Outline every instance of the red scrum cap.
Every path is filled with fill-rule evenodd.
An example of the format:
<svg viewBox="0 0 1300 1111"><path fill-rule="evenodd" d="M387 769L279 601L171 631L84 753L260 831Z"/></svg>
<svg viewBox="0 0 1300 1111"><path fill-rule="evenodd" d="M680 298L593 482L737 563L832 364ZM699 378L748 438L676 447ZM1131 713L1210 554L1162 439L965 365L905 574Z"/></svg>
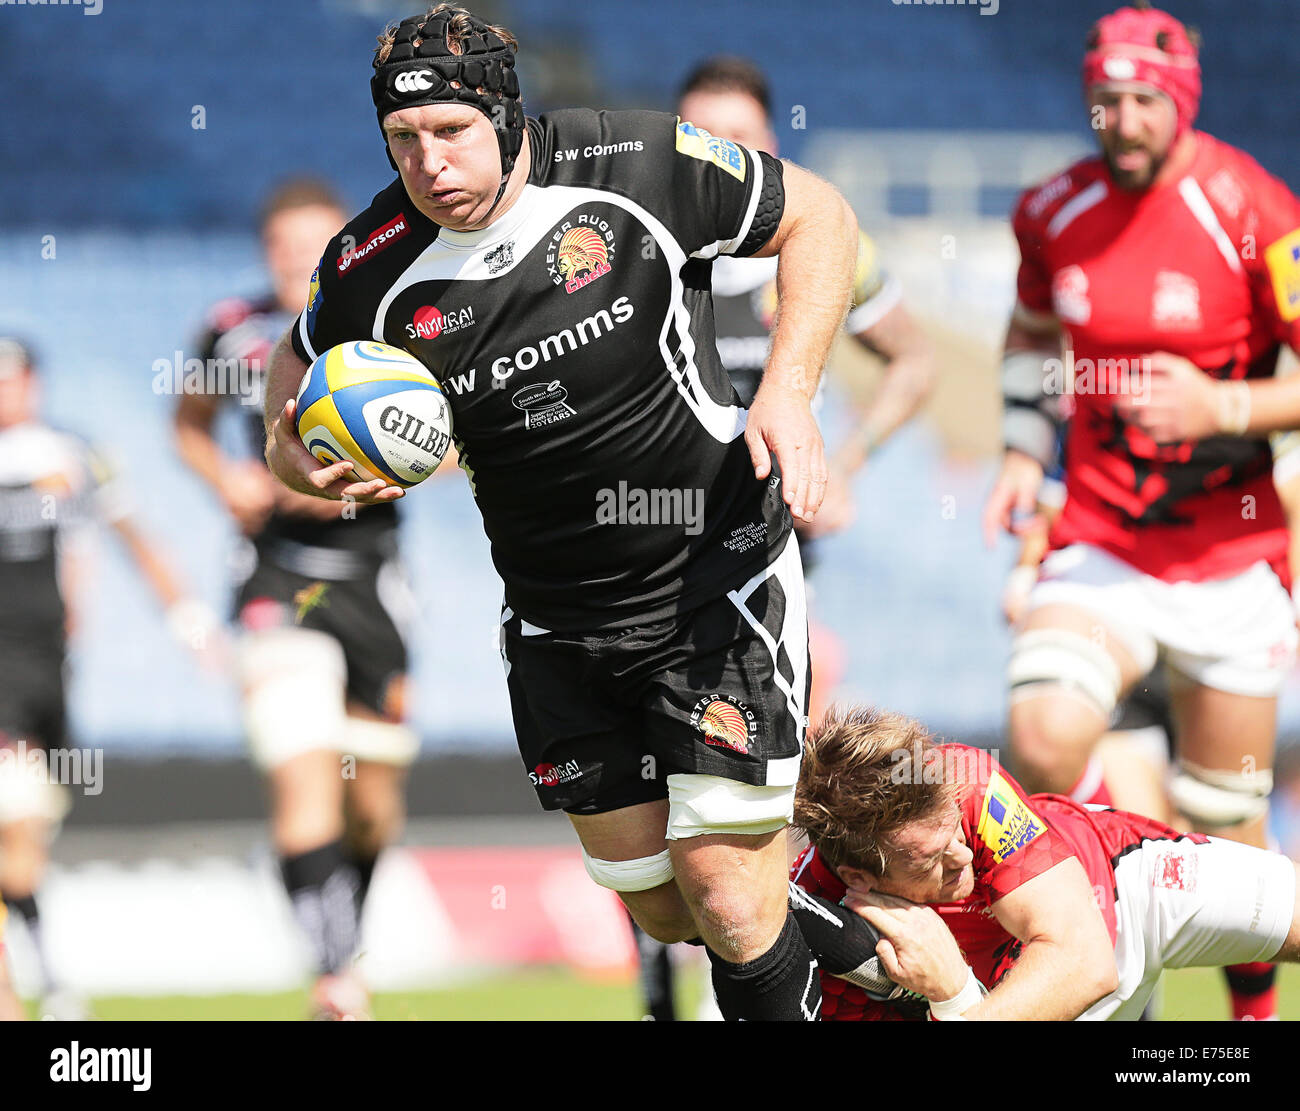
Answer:
<svg viewBox="0 0 1300 1111"><path fill-rule="evenodd" d="M1090 32L1083 64L1083 81L1086 91L1099 84L1132 83L1150 86L1170 97L1177 112L1176 137L1190 128L1198 110L1201 91L1201 78L1197 43L1184 25L1168 13L1154 8L1124 7L1099 20Z"/></svg>

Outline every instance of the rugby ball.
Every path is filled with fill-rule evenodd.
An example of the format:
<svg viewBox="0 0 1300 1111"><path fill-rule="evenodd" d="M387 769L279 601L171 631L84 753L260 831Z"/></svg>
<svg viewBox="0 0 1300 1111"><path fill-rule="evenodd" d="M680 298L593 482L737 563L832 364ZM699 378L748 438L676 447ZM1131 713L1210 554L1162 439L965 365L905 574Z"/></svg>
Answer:
<svg viewBox="0 0 1300 1111"><path fill-rule="evenodd" d="M351 341L328 349L311 364L302 380L296 398L296 430L307 449L324 465L350 459L357 481L378 479L405 488L418 484L435 471L451 443L452 419L447 399L437 381L419 360L401 349L373 341Z"/></svg>

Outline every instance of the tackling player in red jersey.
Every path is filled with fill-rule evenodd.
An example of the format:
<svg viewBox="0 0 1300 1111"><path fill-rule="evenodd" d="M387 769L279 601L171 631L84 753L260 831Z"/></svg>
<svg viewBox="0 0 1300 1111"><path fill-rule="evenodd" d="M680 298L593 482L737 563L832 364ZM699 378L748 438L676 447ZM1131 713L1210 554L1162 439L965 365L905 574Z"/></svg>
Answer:
<svg viewBox="0 0 1300 1111"><path fill-rule="evenodd" d="M1154 9L1123 8L1096 23L1083 64L1084 84L1102 152L1022 196L1012 222L1021 248L1017 307L1009 328L1003 367L1006 458L984 515L988 539L1030 516L1054 439L1053 406L1066 391L1073 395L1065 469L1067 496L1010 662L1010 743L1017 773L1030 789L1068 793L1077 782L1117 700L1162 656L1169 666L1178 751L1170 798L1194 827L1263 846L1275 735L1277 690L1295 655L1296 632L1287 591L1287 529L1272 479L1266 432L1294 388L1271 380L1281 345L1300 347L1300 201L1245 154L1192 127L1201 87L1196 43L1177 19ZM1276 1011L1266 968L1237 970L1233 1005L1238 1017L1268 1017ZM1171 388L1191 382L1205 405L1200 422L1169 401Z"/></svg>
<svg viewBox="0 0 1300 1111"><path fill-rule="evenodd" d="M843 898L881 933L880 968L897 986L926 998L934 1019L1137 1019L1164 969L1260 960L1300 961L1300 922L1296 902L1297 866L1284 856L1223 839L1183 833L1156 821L1122 811L1086 808L1061 795L1028 795L990 754L965 745L936 743L917 722L887 712L859 709L835 713L808 739L796 796L795 824L808 834L810 846L793 865L792 877L804 891L833 901ZM893 1003L876 1002L860 987L823 975L823 1019L860 1020L906 1017Z"/></svg>

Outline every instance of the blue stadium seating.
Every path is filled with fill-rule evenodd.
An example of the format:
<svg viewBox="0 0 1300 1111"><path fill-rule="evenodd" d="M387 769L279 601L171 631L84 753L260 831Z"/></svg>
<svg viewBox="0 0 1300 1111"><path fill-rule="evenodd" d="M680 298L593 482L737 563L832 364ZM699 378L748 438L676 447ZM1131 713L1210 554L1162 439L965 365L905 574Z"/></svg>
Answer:
<svg viewBox="0 0 1300 1111"><path fill-rule="evenodd" d="M369 44L383 17L357 0L231 0L217 9L162 0L110 3L93 19L76 8L6 7L0 14L0 86L5 92L0 134L5 152L25 152L0 180L0 222L7 224L246 227L266 186L291 168L329 173L360 204L388 180L367 92ZM1009 128L1084 128L1077 77L1081 43L1090 21L1115 5L1107 0L1048 5L1002 0L995 16L985 17L977 6L863 4L856 0L824 0L798 9L733 0L666 0L583 9L548 0L508 0L492 5L529 48L560 44L581 50L607 103L670 106L676 85L696 61L721 49L753 56L770 70L785 153L798 158L804 133L789 128L791 106L804 105L808 127ZM1207 96L1200 123L1208 130L1251 151L1265 166L1300 187L1300 152L1293 141L1292 46L1300 36L1300 6L1292 0L1252 0L1250 22L1215 0L1181 0L1170 7L1204 29ZM204 130L191 126L198 104L207 112ZM529 110L549 107L533 90ZM413 4L394 4L389 14L400 15Z"/></svg>

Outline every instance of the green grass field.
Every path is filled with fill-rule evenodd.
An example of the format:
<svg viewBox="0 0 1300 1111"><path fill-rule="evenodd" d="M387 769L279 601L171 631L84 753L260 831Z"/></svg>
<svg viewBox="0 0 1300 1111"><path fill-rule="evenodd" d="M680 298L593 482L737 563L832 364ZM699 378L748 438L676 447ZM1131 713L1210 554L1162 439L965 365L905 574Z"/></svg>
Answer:
<svg viewBox="0 0 1300 1111"><path fill-rule="evenodd" d="M378 1020L635 1020L640 1017L635 983L586 980L565 969L537 969L500 975L445 990L377 995L373 1003ZM102 1020L298 1020L308 1013L307 995L303 992L266 995L179 996L173 997L107 997L93 1000L94 1015ZM1215 1020L1227 1018L1227 998L1221 975L1213 969L1193 969L1167 973L1163 983L1160 1016L1164 1020ZM1300 1019L1300 967L1284 967L1280 979L1283 1019ZM678 980L683 1014L692 1015L702 980L693 970Z"/></svg>

